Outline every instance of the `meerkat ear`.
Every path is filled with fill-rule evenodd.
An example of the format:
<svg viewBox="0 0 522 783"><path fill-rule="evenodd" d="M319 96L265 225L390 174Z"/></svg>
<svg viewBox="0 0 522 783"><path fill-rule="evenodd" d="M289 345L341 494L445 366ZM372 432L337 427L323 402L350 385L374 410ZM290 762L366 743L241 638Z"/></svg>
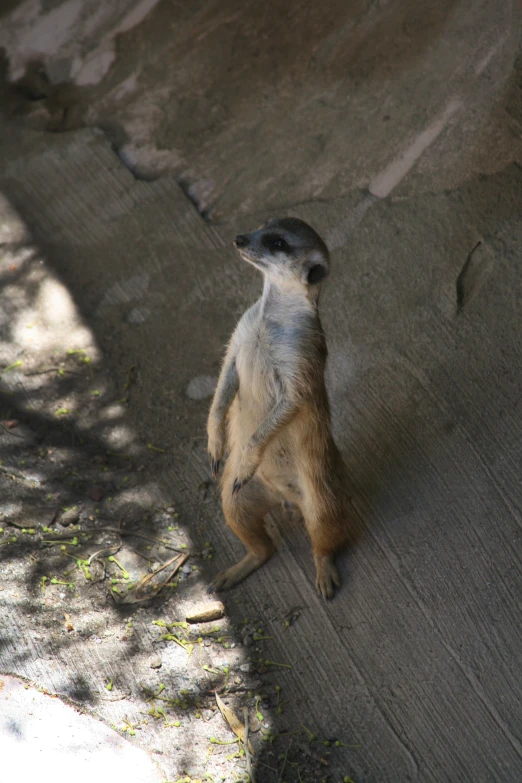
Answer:
<svg viewBox="0 0 522 783"><path fill-rule="evenodd" d="M306 273L306 281L308 285L315 285L322 281L328 274L328 268L323 264L317 263L309 267Z"/></svg>

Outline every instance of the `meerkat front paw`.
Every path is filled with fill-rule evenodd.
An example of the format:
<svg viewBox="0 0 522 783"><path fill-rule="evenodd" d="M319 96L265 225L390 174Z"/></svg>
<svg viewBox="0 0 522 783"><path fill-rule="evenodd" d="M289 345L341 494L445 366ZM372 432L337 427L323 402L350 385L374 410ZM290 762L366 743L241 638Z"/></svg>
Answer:
<svg viewBox="0 0 522 783"><path fill-rule="evenodd" d="M213 479L216 479L218 475L224 454L225 446L225 441L224 432L218 430L218 429L214 429L208 432L208 453L211 472Z"/></svg>
<svg viewBox="0 0 522 783"><path fill-rule="evenodd" d="M240 490L244 486L251 480L259 466L260 460L260 455L257 449L253 448L246 448L237 467L237 474L233 483L232 494L236 495Z"/></svg>

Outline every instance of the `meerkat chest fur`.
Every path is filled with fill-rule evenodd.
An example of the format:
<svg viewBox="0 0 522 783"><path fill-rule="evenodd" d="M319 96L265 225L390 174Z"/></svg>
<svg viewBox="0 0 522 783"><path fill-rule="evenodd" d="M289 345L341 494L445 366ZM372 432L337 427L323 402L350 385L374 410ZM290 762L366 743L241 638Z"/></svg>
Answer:
<svg viewBox="0 0 522 783"><path fill-rule="evenodd" d="M324 339L315 304L300 293L283 292L265 285L263 296L246 314L238 326L236 335L237 345L236 366L239 378L238 403L236 413L243 419L250 434L284 395L296 400L313 394L310 380L314 377L322 381L326 351Z"/></svg>

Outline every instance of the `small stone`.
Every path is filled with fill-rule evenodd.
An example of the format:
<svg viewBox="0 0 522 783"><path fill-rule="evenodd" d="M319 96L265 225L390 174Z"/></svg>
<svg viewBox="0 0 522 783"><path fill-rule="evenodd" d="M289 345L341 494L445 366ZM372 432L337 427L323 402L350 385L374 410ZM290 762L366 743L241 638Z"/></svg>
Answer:
<svg viewBox="0 0 522 783"><path fill-rule="evenodd" d="M70 508L61 514L58 519L59 524L65 527L76 523L79 519L80 513L77 508Z"/></svg>
<svg viewBox="0 0 522 783"><path fill-rule="evenodd" d="M257 673L259 674L263 674L267 672L268 670L266 666L262 665L257 669Z"/></svg>
<svg viewBox="0 0 522 783"><path fill-rule="evenodd" d="M197 376L190 381L186 389L186 393L188 397L194 400L202 400L213 395L217 382L217 377L204 375L202 376Z"/></svg>
<svg viewBox="0 0 522 783"><path fill-rule="evenodd" d="M239 666L239 670L245 673L247 673L251 672L252 668L251 664L249 663L244 663L246 664L242 664Z"/></svg>
<svg viewBox="0 0 522 783"><path fill-rule="evenodd" d="M193 572L190 566L188 565L184 565L181 570L183 574L187 575Z"/></svg>
<svg viewBox="0 0 522 783"><path fill-rule="evenodd" d="M137 307L130 310L125 317L126 322L132 324L138 325L145 322L149 318L151 314L151 310L146 307Z"/></svg>
<svg viewBox="0 0 522 783"><path fill-rule="evenodd" d="M103 497L103 490L101 486L99 485L93 485L89 490L89 494L92 500L96 502L100 502Z"/></svg>
<svg viewBox="0 0 522 783"><path fill-rule="evenodd" d="M224 605L219 601L213 601L202 605L186 615L186 621L190 623L201 623L210 622L221 619L224 615L225 611ZM189 574L191 571L190 566L189 568Z"/></svg>
<svg viewBox="0 0 522 783"><path fill-rule="evenodd" d="M161 657L157 657L150 661L150 667L153 669L160 669L162 665L162 661Z"/></svg>

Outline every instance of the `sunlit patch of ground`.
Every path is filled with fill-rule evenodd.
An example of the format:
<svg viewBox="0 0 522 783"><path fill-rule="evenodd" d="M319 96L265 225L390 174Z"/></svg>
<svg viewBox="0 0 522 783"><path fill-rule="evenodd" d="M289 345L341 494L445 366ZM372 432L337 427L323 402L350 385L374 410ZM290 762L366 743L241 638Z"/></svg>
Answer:
<svg viewBox="0 0 522 783"><path fill-rule="evenodd" d="M257 624L234 630L227 618L188 627L185 614L207 601L201 567L213 555L210 542L197 552L175 507L160 489L155 476L164 456L160 445L139 443L127 419L127 402L132 394L133 374L113 379L66 286L51 272L16 213L5 200L0 204L0 230L4 242L0 258L0 459L0 605L0 670L26 676L51 692L62 694L90 709L146 749L154 751L167 777L175 779L184 774L233 780L232 771L244 769L245 761L236 744L224 744L235 737L217 709L214 690L241 712L243 705L251 705L252 740L256 746L270 733L270 721L254 717L263 693L255 664L247 662L244 632L258 633Z"/></svg>

